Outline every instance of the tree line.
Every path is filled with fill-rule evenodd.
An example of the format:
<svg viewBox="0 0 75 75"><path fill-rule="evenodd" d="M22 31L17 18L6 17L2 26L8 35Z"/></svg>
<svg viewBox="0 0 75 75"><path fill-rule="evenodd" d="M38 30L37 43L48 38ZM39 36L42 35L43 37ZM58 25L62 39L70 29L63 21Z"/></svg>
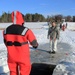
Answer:
<svg viewBox="0 0 75 75"><path fill-rule="evenodd" d="M65 16L64 16L60 14L56 15L51 15L53 16L48 15L47 17L44 17L44 15L36 13L34 14L32 14L28 13L24 15L24 20L27 22L50 22L51 21L62 22L62 20L65 20L67 22L75 22L75 16L69 16L71 15ZM12 22L11 17L11 13L7 12L9 13L4 12L4 14L3 12L1 16L0 14L0 22Z"/></svg>

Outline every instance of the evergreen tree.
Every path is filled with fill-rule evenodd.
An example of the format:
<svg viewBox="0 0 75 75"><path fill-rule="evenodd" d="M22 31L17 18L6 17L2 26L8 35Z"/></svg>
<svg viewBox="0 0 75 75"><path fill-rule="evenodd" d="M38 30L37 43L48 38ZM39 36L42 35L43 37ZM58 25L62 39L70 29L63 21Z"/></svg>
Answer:
<svg viewBox="0 0 75 75"><path fill-rule="evenodd" d="M73 22L75 22L75 16L73 16Z"/></svg>

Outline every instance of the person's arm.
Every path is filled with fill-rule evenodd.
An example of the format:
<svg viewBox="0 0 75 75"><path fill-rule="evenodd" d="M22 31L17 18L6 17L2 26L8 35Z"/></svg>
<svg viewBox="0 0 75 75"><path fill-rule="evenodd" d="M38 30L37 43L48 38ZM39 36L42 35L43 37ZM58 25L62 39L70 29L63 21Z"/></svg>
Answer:
<svg viewBox="0 0 75 75"><path fill-rule="evenodd" d="M30 43L33 47L33 48L37 48L38 47L38 43L35 36L33 32L29 29L27 33L27 38Z"/></svg>
<svg viewBox="0 0 75 75"><path fill-rule="evenodd" d="M59 39L60 33L60 31L58 27L57 28L57 37L55 38Z"/></svg>

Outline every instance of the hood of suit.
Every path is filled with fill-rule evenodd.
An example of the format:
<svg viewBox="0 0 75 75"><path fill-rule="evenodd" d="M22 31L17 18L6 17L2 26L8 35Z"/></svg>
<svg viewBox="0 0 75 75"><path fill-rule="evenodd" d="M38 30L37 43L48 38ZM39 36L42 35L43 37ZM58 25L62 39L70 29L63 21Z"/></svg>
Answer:
<svg viewBox="0 0 75 75"><path fill-rule="evenodd" d="M17 24L22 25L24 22L24 20L21 12L17 11L13 11L11 14L11 16L13 24Z"/></svg>

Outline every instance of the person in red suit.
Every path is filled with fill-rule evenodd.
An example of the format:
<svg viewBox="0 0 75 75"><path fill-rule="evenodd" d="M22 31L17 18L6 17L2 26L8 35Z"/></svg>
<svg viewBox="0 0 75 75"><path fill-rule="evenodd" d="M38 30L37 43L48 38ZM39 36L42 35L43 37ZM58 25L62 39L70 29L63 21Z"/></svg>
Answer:
<svg viewBox="0 0 75 75"><path fill-rule="evenodd" d="M65 31L66 27L63 23L62 30Z"/></svg>
<svg viewBox="0 0 75 75"><path fill-rule="evenodd" d="M32 31L28 28L24 26L24 22L23 15L21 12L17 11L13 11L11 14L11 16L13 24L7 27L3 32L4 42L7 48L8 56L8 61L7 59L9 69L10 71L10 75L20 75L18 74L23 75L29 75L31 70L30 54L29 47L29 43L34 47L32 48L37 48L38 46L38 44L35 36Z"/></svg>

